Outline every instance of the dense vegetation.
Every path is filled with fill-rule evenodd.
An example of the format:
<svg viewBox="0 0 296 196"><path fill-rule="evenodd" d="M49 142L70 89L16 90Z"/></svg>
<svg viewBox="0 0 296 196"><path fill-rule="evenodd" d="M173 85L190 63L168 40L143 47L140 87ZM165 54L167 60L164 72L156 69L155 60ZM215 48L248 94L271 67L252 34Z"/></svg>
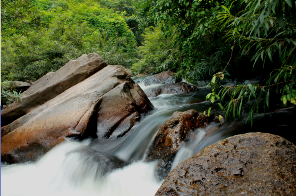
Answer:
<svg viewBox="0 0 296 196"><path fill-rule="evenodd" d="M53 1L49 0L19 0L15 1L5 0L2 4L2 70L2 80L36 80L45 74L50 71L55 71L71 59L75 59L85 53L97 52L107 60L110 64L115 63L130 66L133 62L136 44L136 40L126 21L125 12L116 12L112 9L106 8L109 2L105 2L105 7L99 3L92 0L84 1L74 0L76 1L60 0Z"/></svg>
<svg viewBox="0 0 296 196"><path fill-rule="evenodd" d="M296 104L295 70L296 66L296 13L294 0L219 0L215 1L197 0L146 0L142 1L104 0L99 1L93 0L53 0L3 0L1 12L2 20L2 80L29 80L34 81L50 71L55 71L71 59L74 59L85 53L98 52L108 64L120 64L130 68L133 74L148 73L156 73L166 70L175 71L177 78L186 80L191 83L195 83L199 80L210 79L213 92L206 97L213 102L217 99L221 99L220 107L235 116L241 114L243 104L253 102L245 110L250 112L250 117L259 110L260 104L266 107L270 107L270 97L274 97L286 104ZM221 80L227 78L236 78L240 82L246 79L260 78L260 85L242 84L232 87L222 87Z"/></svg>

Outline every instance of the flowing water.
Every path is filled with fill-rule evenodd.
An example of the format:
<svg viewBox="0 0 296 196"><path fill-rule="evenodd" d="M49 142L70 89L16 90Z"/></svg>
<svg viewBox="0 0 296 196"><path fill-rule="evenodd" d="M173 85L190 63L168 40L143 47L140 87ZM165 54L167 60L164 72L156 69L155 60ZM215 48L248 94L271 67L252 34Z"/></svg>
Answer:
<svg viewBox="0 0 296 196"><path fill-rule="evenodd" d="M168 95L163 95L150 99L155 108L149 114L143 115L140 122L133 127L129 134L122 138L114 140L100 141L96 139L89 139L82 141L69 140L62 143L54 148L34 163L6 165L2 162L1 169L1 196L65 196L69 195L74 196L126 196L137 195L146 196L153 196L163 181L158 181L154 173L156 162L152 162L148 163L144 161L148 148L161 125L176 111L185 111L190 109L194 109L200 112L205 110L209 107L209 103L204 101L205 95L209 92L206 90L202 90L196 93ZM207 128L195 130L196 137L186 143L177 154L172 167L173 168L186 159L191 157L197 152L207 146L232 135L248 132L243 120L235 122L227 122L222 126L216 123L210 124Z"/></svg>

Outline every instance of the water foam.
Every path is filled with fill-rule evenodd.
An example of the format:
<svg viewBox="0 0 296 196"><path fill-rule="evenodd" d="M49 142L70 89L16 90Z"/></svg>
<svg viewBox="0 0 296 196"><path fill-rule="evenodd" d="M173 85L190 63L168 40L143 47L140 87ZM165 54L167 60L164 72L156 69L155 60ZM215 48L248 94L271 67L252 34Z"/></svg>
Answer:
<svg viewBox="0 0 296 196"><path fill-rule="evenodd" d="M122 168L116 169L104 176L96 172L101 166L90 159L84 160L79 158L79 154L71 154L70 152L86 148L90 148L86 144L78 142L69 141L61 144L51 150L36 163L32 163L8 165L2 165L1 170L1 196L8 196L63 196L67 195L76 196L90 196L94 195L99 196L111 196L154 195L161 183L157 181L154 175L155 162L147 163L141 161L133 163Z"/></svg>

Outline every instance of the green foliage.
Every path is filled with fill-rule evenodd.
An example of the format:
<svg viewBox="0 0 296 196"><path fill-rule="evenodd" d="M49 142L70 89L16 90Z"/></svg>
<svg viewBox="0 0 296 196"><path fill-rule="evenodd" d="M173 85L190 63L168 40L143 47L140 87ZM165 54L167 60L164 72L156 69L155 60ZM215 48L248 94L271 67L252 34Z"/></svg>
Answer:
<svg viewBox="0 0 296 196"><path fill-rule="evenodd" d="M161 52L166 52L168 48L172 45L174 50L169 57L161 59L153 63L142 61L136 65L138 68L143 67L142 71L147 70L147 67L153 67L152 71L158 70L160 71L164 69L177 71L177 77L184 78L189 82L194 83L198 80L206 79L219 70L224 63L227 62L231 49L231 44L225 44L223 40L224 33L219 26L216 26L217 15L222 11L222 7L219 5L230 5L228 1L192 1L186 0L176 1L166 0L150 1L148 0L139 5L139 6L143 13L148 19L142 23L149 24L156 24L161 30L161 35L158 39L171 40L169 47L165 47ZM238 65L246 59L239 58L241 56L234 56L233 60L230 65L230 67ZM164 67L163 64L169 59L175 62ZM149 58L148 53L143 56L144 60ZM158 65L159 69L153 69ZM147 46L147 35L145 41ZM240 5L236 3L235 6Z"/></svg>
<svg viewBox="0 0 296 196"><path fill-rule="evenodd" d="M1 1L1 33L2 39L11 36L15 34L26 34L27 31L30 31L30 29L35 28L41 25L42 25L41 20L41 13L35 5L34 1L30 0L5 0Z"/></svg>
<svg viewBox="0 0 296 196"><path fill-rule="evenodd" d="M249 1L244 10L235 16L230 13L231 7L227 10L219 15L220 25L228 29L227 36L229 40L240 40L240 45L244 53L248 53L252 50L257 50L253 57L254 63L258 62L260 59L264 63L268 58L271 62L279 60L284 65L288 64L293 65L296 63L295 59L296 49L296 22L295 1L282 1L272 0L271 2L266 0L264 1L252 0L254 1Z"/></svg>
<svg viewBox="0 0 296 196"><path fill-rule="evenodd" d="M226 115L235 117L240 115L242 111L243 103L249 103L250 107L248 109L249 114L248 119L251 119L252 126L254 113L258 113L260 107L263 102L264 109L270 106L270 97L271 93L281 93L281 100L285 105L289 102L296 105L296 78L295 74L296 64L296 28L295 5L295 1L262 1L256 0L248 2L244 10L235 16L231 12L231 8L223 7L225 11L221 13L219 17L220 22L228 32L226 35L229 41L238 40L243 53L248 53L252 50L256 51L253 56L254 66L261 60L262 64L273 68L260 85L238 85L234 87L222 87L216 79L218 74L222 75L224 71L214 75L210 85L215 87L212 92L206 97L209 99L214 97L211 101L215 101L214 95L219 87L221 89L217 96L218 100L221 96L221 102L227 94L230 100L224 106L220 105L222 109L226 109Z"/></svg>
<svg viewBox="0 0 296 196"><path fill-rule="evenodd" d="M50 71L55 71L71 59L75 59L83 54L93 52L98 52L108 64L120 64L129 67L136 61L135 48L136 50L136 42L134 34L129 28L125 20L124 13L116 13L114 10L103 7L98 3L92 0L84 1L54 0L56 1L42 0L37 0L13 1L6 0L2 3L5 5L2 10L3 25L2 32L2 80L36 80L45 74ZM15 11L10 11L10 8Z"/></svg>
<svg viewBox="0 0 296 196"><path fill-rule="evenodd" d="M9 83L5 82L1 82L1 106L10 104L14 102L20 102L22 101L20 93L22 93L17 91L16 91L15 87L10 85Z"/></svg>
<svg viewBox="0 0 296 196"><path fill-rule="evenodd" d="M176 57L173 41L175 38L173 34L170 38L166 38L162 32L160 26L156 27L150 27L146 28L144 36L144 40L143 46L138 47L139 54L142 55L142 59L136 63L131 67L131 71L136 75L140 73L156 73L165 70L169 69L173 71L176 66L177 62Z"/></svg>
<svg viewBox="0 0 296 196"><path fill-rule="evenodd" d="M273 80L276 84L271 84L267 86L254 85L250 84L242 85L238 85L234 87L228 86L222 87L219 80L223 80L224 76L223 72L220 72L214 75L210 84L208 84L212 86L212 92L207 95L206 99L214 103L216 99L221 99L221 101L224 101L225 97L228 96L229 101L225 103L224 107L221 103L217 103L222 110L226 109L226 116L240 117L241 113L243 112L242 108L247 102L250 105L248 109L249 113L247 120L250 118L252 126L254 113L258 113L260 107L263 103L264 108L269 107L270 93L276 88L278 93L282 93L281 100L286 106L288 100L292 104L296 105L296 90L294 89L296 85L296 76L292 74L296 70L291 66L285 66L281 69L276 71L276 74L272 75L269 80ZM284 81L279 83L281 77L283 77ZM283 86L283 88L279 88L279 86ZM215 93L220 89L219 93Z"/></svg>

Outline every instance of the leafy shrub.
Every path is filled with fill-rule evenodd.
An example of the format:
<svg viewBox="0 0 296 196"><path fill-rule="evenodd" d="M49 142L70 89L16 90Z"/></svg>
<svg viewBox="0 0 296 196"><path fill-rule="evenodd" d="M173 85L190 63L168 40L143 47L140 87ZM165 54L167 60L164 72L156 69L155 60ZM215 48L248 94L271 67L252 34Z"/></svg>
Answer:
<svg viewBox="0 0 296 196"><path fill-rule="evenodd" d="M18 92L13 86L9 85L9 83L5 82L1 82L1 106L6 105L8 105L14 102L20 102L22 101L20 93L22 92Z"/></svg>
<svg viewBox="0 0 296 196"><path fill-rule="evenodd" d="M224 72L226 68L221 72L213 75L211 85L215 87L208 97L214 103L215 98L223 100L225 94L230 94L230 100L224 106L220 105L221 108L226 110L227 116L233 115L234 117L241 114L243 103L251 103L248 110L252 125L253 114L258 113L260 107L263 105L264 109L270 107L270 97L280 94L281 100L284 105L290 103L296 105L296 77L295 73L296 67L296 15L295 11L296 1L265 1L255 0L253 1L248 1L243 10L237 15L231 14L231 7L224 7L225 11L219 15L220 24L228 31L226 35L230 41L237 40L243 53L248 53L252 50L256 51L252 55L254 63L253 66L263 65L266 71L265 76L258 85L254 85L248 84L222 88L219 84L219 78L224 77ZM221 89L219 95L216 91L220 87Z"/></svg>
<svg viewBox="0 0 296 196"><path fill-rule="evenodd" d="M138 51L141 59L131 67L131 71L136 75L140 73L156 73L165 70L175 70L177 62L176 59L176 51L174 48L173 41L175 37L173 35L169 38L166 38L162 31L160 26L156 27L149 27L145 29L145 34L143 35L145 42L144 40L143 46L138 46Z"/></svg>

